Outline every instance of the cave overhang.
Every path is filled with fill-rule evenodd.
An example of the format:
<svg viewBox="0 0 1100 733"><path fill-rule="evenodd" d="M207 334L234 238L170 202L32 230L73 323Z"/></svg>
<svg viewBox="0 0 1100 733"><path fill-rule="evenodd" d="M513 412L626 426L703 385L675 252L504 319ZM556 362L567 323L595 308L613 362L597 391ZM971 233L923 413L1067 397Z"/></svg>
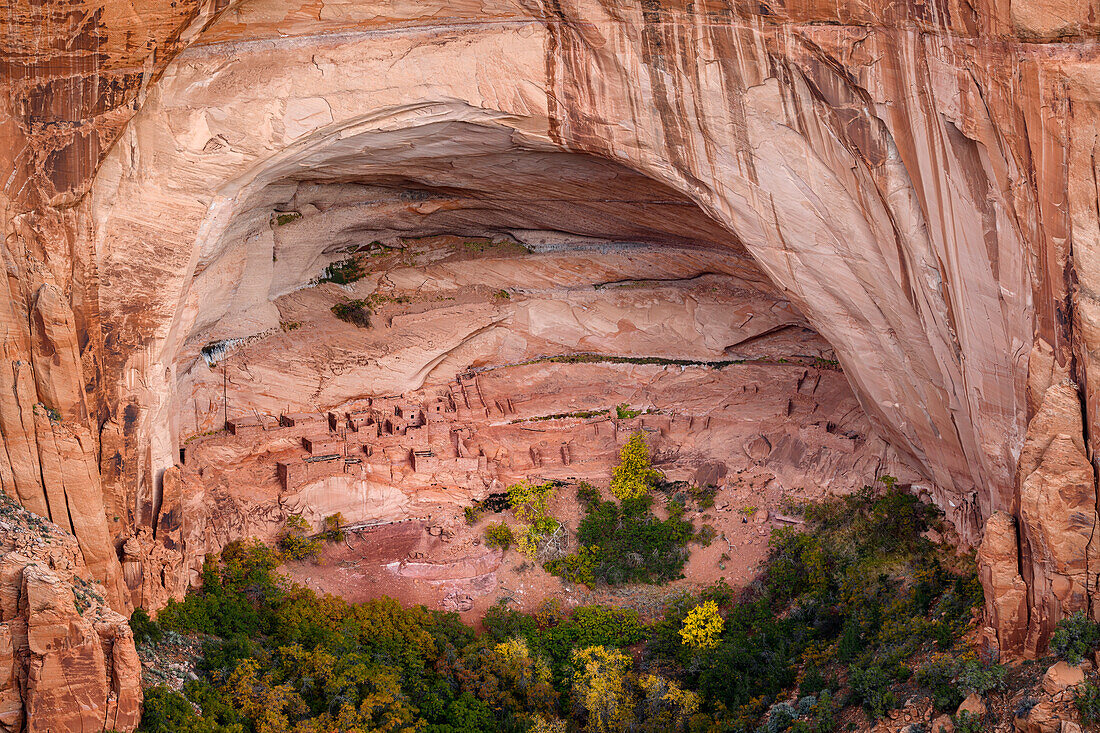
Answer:
<svg viewBox="0 0 1100 733"><path fill-rule="evenodd" d="M199 332L241 310L242 287L215 292L200 285L215 269L227 267L235 244L258 231L291 182L304 180L413 181L408 166L458 170L458 161L494 151L546 156L557 150L612 161L693 203L792 300L833 347L861 401L886 438L924 470L930 480L968 503L975 486L990 488L983 499L997 506L1012 486L1013 459L1022 435L1020 344L1030 337L1025 268L1002 265L999 277L976 259L945 272L943 232L930 223L929 181L915 180L893 132L848 82L795 48L777 48L765 29L739 28L719 39L727 64L713 84L699 86L691 79L706 67L704 53L660 65L644 63L649 42L606 18L584 25L585 40L563 50L560 26L516 17L507 22L442 29L400 28L241 42L216 41L195 45L171 64L100 170L90 198L107 350L107 390L113 405L139 405L140 425L131 481L147 485L175 458L175 439L169 412L176 359ZM908 144L936 148L945 131L935 127ZM955 234L985 252L984 234L977 230ZM980 207L977 194L959 194L955 208ZM950 175L957 153L949 153L937 175ZM691 114L680 106L691 89L698 91ZM1001 303L998 314L981 304ZM1011 257L1013 241L1000 246Z"/></svg>

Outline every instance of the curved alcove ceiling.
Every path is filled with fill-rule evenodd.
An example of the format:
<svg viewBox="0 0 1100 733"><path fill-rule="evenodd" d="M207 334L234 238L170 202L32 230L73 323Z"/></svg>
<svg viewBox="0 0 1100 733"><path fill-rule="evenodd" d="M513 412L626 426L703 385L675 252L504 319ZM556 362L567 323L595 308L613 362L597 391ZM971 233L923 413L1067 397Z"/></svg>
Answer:
<svg viewBox="0 0 1100 733"><path fill-rule="evenodd" d="M278 330L281 316L275 301L286 294L313 285L325 266L376 240L401 247L404 239L442 234L509 239L542 251L614 245L648 250L668 247L670 261L693 251L701 252L697 262L662 262L660 257L633 266L593 264L590 278L616 280L635 278L688 280L713 273L723 276L765 312L751 326L731 329L727 319L751 319L730 309L703 338L727 340L701 352L688 341L672 341L653 352L627 355L721 359L729 355L721 348L786 327L805 328L805 320L758 269L734 237L682 194L616 163L588 155L520 144L511 130L494 125L447 120L397 129L322 136L307 148L269 160L249 173L246 184L235 181L223 186L216 217L202 224L190 277L182 280L181 306L158 358L169 375L152 427L174 451L186 435L212 426L196 422L192 431L180 423L180 415L200 415L195 405L211 378L198 350L216 340L257 338ZM402 379L375 379L362 388L364 394L417 388L445 356L444 352L388 367L411 371ZM291 387L285 404L299 406L298 393L309 386L298 382ZM268 395L247 408L270 411L279 402ZM340 392L313 408L326 408L356 395ZM806 331L814 355L822 349L812 331ZM523 275L501 286L524 288ZM279 225L280 212L293 214L287 224ZM447 374L470 366L460 362Z"/></svg>
<svg viewBox="0 0 1100 733"><path fill-rule="evenodd" d="M375 240L394 246L399 238L449 234L472 236L507 236L518 241L568 245L568 241L621 241L719 249L728 254L731 264L762 289L771 287L733 235L705 215L692 201L669 188L615 163L581 154L525 148L506 129L467 122L439 122L388 131L367 132L319 143L307 152L269 166L236 194L222 229L206 229L194 269L189 298L203 301L182 341L245 337L272 325L273 313L263 313L262 303L312 282L326 265ZM279 211L302 217L286 228L272 224Z"/></svg>
<svg viewBox="0 0 1100 733"><path fill-rule="evenodd" d="M257 177L257 184L239 196L232 219L202 249L185 299L196 304L191 323L180 323L179 351L171 358L181 400L201 400L195 391L211 378L198 352L207 344L236 339L238 344L278 331L286 309L301 312L303 306L283 296L314 285L326 265L356 252L369 253L374 241L431 259L433 253L419 251L415 241L438 234L515 242L537 252L563 255L554 263L515 260L497 263L484 273L457 266L446 272L398 273L397 280L424 279L414 292L433 291L438 299L454 300L449 291L465 286L504 288L567 301L580 291L628 280L636 285L681 283L709 276L717 280L711 288L744 293L724 300L728 312L719 314L687 293L666 291L664 297L687 298L681 311L668 310L696 340L667 328L668 339L576 339L577 316L558 315L562 339L535 339L548 353L530 346L494 356L483 351L469 358L492 363L559 355L584 344L624 356L722 360L739 344L785 328L806 329L805 319L759 270L733 237L681 194L610 161L582 154L521 148L505 129L454 121L342 138L335 147L310 151L308 165L298 160ZM363 396L416 389L441 360L455 356L445 380L473 365L450 352L470 345L459 337L403 361L390 356L388 369L359 370ZM358 394L327 391L301 375L296 384L283 384L285 403L267 390L258 403L237 400L237 409L327 409ZM494 328L505 328L517 314L471 312L469 324L455 324L484 340ZM194 416L193 432L212 428L210 409L179 403L171 413ZM551 305L532 302L520 309L518 319L542 321L537 330L546 331ZM369 297L381 281L369 278L367 284L329 290L342 299ZM325 315L334 301L302 296ZM639 315L651 332L662 330L649 314ZM306 340L301 333L285 340L290 351ZM813 356L823 347L808 330ZM319 402L302 402L299 395L312 392ZM618 328L633 328L628 317Z"/></svg>
<svg viewBox="0 0 1100 733"><path fill-rule="evenodd" d="M617 162L687 197L729 233L832 344L865 407L891 442L962 502L980 485L984 502L1003 504L1022 433L1025 343L1030 333L1023 248L1011 226L999 227L992 242L985 236L982 186L952 186L962 158L973 158L974 139L951 135L958 109L914 127L880 107L876 95L888 86L904 98L921 96L888 72L902 47L871 38L880 53L858 88L796 40L772 37L770 29L715 25L700 39L680 39L690 50L652 66L652 39L633 36L631 26L604 17L585 20L583 43L562 43L567 28L519 14L503 24L388 29L384 32L310 33L299 27L294 37L193 46L170 66L101 169L92 193L111 401L141 407L141 431L152 439L147 458L127 457L130 484L167 465L173 453L163 405L172 388L171 364L200 321L213 323L230 302L195 302L192 273L218 256L226 227L250 231L265 224L265 206L244 207L244 200L278 181L304 177L348 139L363 133L389 134L438 122L497 126L525 150L582 152ZM458 153L445 136L418 144L420 157L444 160ZM358 144L344 151L358 167L375 152ZM980 127L969 126L987 154L999 149ZM988 177L1011 175L1011 165L990 160ZM233 38L232 23L211 28L208 39ZM706 65L714 49L731 62L719 68ZM277 16L279 2L250 3ZM988 247L998 249L998 268L990 270ZM714 84L697 85L700 75L719 74ZM972 92L960 78L959 97ZM680 109L690 97L695 111Z"/></svg>

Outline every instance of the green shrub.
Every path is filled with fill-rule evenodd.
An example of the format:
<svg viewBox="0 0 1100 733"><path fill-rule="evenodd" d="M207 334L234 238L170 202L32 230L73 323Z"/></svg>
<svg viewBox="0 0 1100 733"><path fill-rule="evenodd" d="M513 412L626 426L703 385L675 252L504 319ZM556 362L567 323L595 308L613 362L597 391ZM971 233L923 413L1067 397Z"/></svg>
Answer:
<svg viewBox="0 0 1100 733"><path fill-rule="evenodd" d="M589 509L598 505L601 500L601 496L599 490L590 484L582 481L578 484L577 491L577 497L578 501L584 508Z"/></svg>
<svg viewBox="0 0 1100 733"><path fill-rule="evenodd" d="M986 729L981 716L964 710L962 713L952 717L956 733L983 733Z"/></svg>
<svg viewBox="0 0 1100 733"><path fill-rule="evenodd" d="M501 602L490 607L482 619L482 625L489 640L496 643L519 637L530 639L536 638L538 628L535 619L531 616L508 607Z"/></svg>
<svg viewBox="0 0 1100 733"><path fill-rule="evenodd" d="M705 524L696 532L695 540L700 546L707 547L711 544L718 534L714 527L709 524Z"/></svg>
<svg viewBox="0 0 1100 733"><path fill-rule="evenodd" d="M308 559L315 559L320 553L323 541L319 538L310 538L308 534L310 529L308 522L299 515L288 515L278 541L278 546L283 558L289 561L298 561Z"/></svg>
<svg viewBox="0 0 1100 733"><path fill-rule="evenodd" d="M187 698L165 686L156 686L145 689L142 716L139 731L150 733L229 733L233 731L244 732L239 725L229 728L221 726L200 716Z"/></svg>
<svg viewBox="0 0 1100 733"><path fill-rule="evenodd" d="M594 570L598 555L598 550L588 547L581 547L575 552L545 563L543 567L547 572L558 576L571 583L583 584L591 587L596 584Z"/></svg>
<svg viewBox="0 0 1100 733"><path fill-rule="evenodd" d="M981 695L1004 689L1007 672L1007 668L999 664L985 665L978 661L973 659L961 661L956 672L957 683L961 693L965 696L974 693Z"/></svg>
<svg viewBox="0 0 1100 733"><path fill-rule="evenodd" d="M621 403L616 406L616 417L619 419L631 419L640 415L641 411L634 410L630 409L629 403Z"/></svg>
<svg viewBox="0 0 1100 733"><path fill-rule="evenodd" d="M372 312L367 300L356 299L342 302L332 306L331 311L337 318L341 320L361 328L368 328L371 323L371 316Z"/></svg>
<svg viewBox="0 0 1100 733"><path fill-rule="evenodd" d="M695 533L692 524L676 514L662 521L650 511L652 499L646 497L619 503L611 501L601 502L591 509L578 528L577 538L580 544L589 548L592 561L592 573L595 580L612 585L635 582L660 584L681 577L683 566L689 554L686 546Z"/></svg>
<svg viewBox="0 0 1100 733"><path fill-rule="evenodd" d="M302 214L299 212L281 212L275 214L275 222L277 226L282 226L301 218Z"/></svg>
<svg viewBox="0 0 1100 733"><path fill-rule="evenodd" d="M151 642L155 643L161 640L163 633L159 625L153 620L149 616L145 610L141 608L136 608L129 619L129 623L134 635L135 643L140 645L146 642Z"/></svg>
<svg viewBox="0 0 1100 733"><path fill-rule="evenodd" d="M1007 669L1000 664L986 665L976 659L960 659L948 654L935 654L913 675L917 682L931 693L935 707L938 711L948 711L957 708L964 698L973 692L982 695L1004 688Z"/></svg>
<svg viewBox="0 0 1100 733"><path fill-rule="evenodd" d="M489 524L485 531L485 545L489 547L497 547L506 550L510 547L514 540L513 532L511 528L502 522Z"/></svg>
<svg viewBox="0 0 1100 733"><path fill-rule="evenodd" d="M881 666L875 664L864 668L854 667L849 668L849 684L856 699L863 704L870 715L877 719L882 717L889 711L896 707L897 703L896 697L890 688L894 680Z"/></svg>
<svg viewBox="0 0 1100 733"><path fill-rule="evenodd" d="M836 701L827 689L819 695L810 711L813 722L811 730L817 733L828 733L836 728L835 718L838 707Z"/></svg>
<svg viewBox="0 0 1100 733"><path fill-rule="evenodd" d="M471 526L476 524L479 520L483 511L481 506L475 503L475 504L464 507L464 516L466 524Z"/></svg>
<svg viewBox="0 0 1100 733"><path fill-rule="evenodd" d="M344 524L342 513L338 512L336 514L325 517L323 521L324 528L319 538L327 542L334 542L340 540L343 536L342 528Z"/></svg>
<svg viewBox="0 0 1100 733"><path fill-rule="evenodd" d="M773 706L769 711L765 728L768 733L782 733L791 729L791 726L798 717L798 712L793 706L785 702L781 702Z"/></svg>
<svg viewBox="0 0 1100 733"><path fill-rule="evenodd" d="M1084 724L1089 727L1100 722L1100 687L1092 683L1084 683L1077 686L1074 690L1074 704L1078 711Z"/></svg>
<svg viewBox="0 0 1100 733"><path fill-rule="evenodd" d="M317 282L332 282L338 284L348 284L362 279L368 272L365 266L359 259L352 257L328 265L319 278Z"/></svg>
<svg viewBox="0 0 1100 733"><path fill-rule="evenodd" d="M1100 625L1087 617L1084 612L1080 611L1068 617L1059 621L1050 640L1049 648L1051 653L1071 664L1077 664L1100 644Z"/></svg>
<svg viewBox="0 0 1100 733"><path fill-rule="evenodd" d="M955 683L957 664L956 660L945 655L934 655L926 664L917 670L914 676L917 683L928 690L932 697L935 709L939 711L955 710L964 698Z"/></svg>
<svg viewBox="0 0 1100 733"><path fill-rule="evenodd" d="M696 486L691 488L691 495L700 510L711 509L714 505L714 500L717 493L717 487L709 484L701 487Z"/></svg>

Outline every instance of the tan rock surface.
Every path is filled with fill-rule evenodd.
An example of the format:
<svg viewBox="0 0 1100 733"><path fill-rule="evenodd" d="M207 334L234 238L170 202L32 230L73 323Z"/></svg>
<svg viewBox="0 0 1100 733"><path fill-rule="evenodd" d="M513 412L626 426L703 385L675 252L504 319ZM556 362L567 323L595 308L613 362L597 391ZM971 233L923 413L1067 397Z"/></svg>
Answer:
<svg viewBox="0 0 1100 733"><path fill-rule="evenodd" d="M957 716L966 713L979 718L986 716L987 708L981 696L976 693L970 693L959 706L956 712Z"/></svg>
<svg viewBox="0 0 1100 733"><path fill-rule="evenodd" d="M1076 386L1066 381L1048 388L1039 411L1029 426L1028 438L1021 453L1019 467L1021 477L1020 524L1022 574L1029 587L1029 624L1025 650L1033 655L1043 648L1054 623L1065 615L1088 608L1089 588L1094 587L1100 562L1100 548L1094 538L1097 523L1095 473L1086 455Z"/></svg>
<svg viewBox="0 0 1100 733"><path fill-rule="evenodd" d="M126 619L108 607L102 585L92 582L76 540L48 522L19 508L8 497L0 497L0 577L5 585L0 596L0 668L6 672L0 681L0 731L133 730L139 722L141 709L140 667L132 633Z"/></svg>
<svg viewBox="0 0 1100 733"><path fill-rule="evenodd" d="M995 629L997 639L1000 649L1010 653L1023 648L1028 626L1028 606L1027 587L1019 571L1019 553L1016 522L1010 514L997 511L986 522L981 543L977 555L980 575L985 593L986 617Z"/></svg>
<svg viewBox="0 0 1100 733"><path fill-rule="evenodd" d="M1053 695L1080 684L1085 681L1085 674L1081 666L1071 665L1064 661L1060 661L1048 668L1043 676L1042 688L1046 693Z"/></svg>
<svg viewBox="0 0 1100 733"><path fill-rule="evenodd" d="M187 381L199 347L216 339L249 338L281 326L278 304L352 247L440 232L501 235L567 250L579 242L632 242L725 252L755 292L718 310L735 313L763 293L786 304L775 322L802 321L829 343L878 433L919 470L965 540L975 541L994 510L1018 518L1031 621L1023 651L1036 653L1060 614L1087 606L1095 549L1083 538L1095 523L1095 476L1087 456L1100 446L1100 227L1095 166L1100 95L1096 0L985 0L975 3L796 2L757 4L489 1L327 1L320 9L292 0L142 2L79 0L69 5L16 3L5 17L0 51L11 91L0 100L4 279L0 300L0 434L0 484L28 507L72 529L111 602L123 609L133 596L114 549L143 528L156 543L162 481L192 424L217 412L216 405L188 412L205 387ZM324 408L342 401L353 378L408 388L443 363L454 373L474 364L467 346L496 325L487 308L470 306L451 313L466 327L380 365L342 360L354 377L332 379ZM617 319L613 305L570 330L590 303L556 297L540 313L513 313L536 335L548 324L571 341ZM663 299L642 326L685 321L691 303ZM521 353L527 346L486 337L496 354ZM1078 383L1083 410L1058 385L1068 376ZM303 214L285 227L272 225L276 210ZM270 401L291 393L292 379L273 384ZM35 415L36 404L61 416L59 424Z"/></svg>

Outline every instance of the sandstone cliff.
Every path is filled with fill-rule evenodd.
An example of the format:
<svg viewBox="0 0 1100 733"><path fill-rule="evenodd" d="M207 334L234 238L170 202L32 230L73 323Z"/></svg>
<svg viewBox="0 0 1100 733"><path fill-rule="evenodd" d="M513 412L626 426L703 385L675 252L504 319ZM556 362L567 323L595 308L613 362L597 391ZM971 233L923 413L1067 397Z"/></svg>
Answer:
<svg viewBox="0 0 1100 733"><path fill-rule="evenodd" d="M101 585L93 581L75 539L52 524L24 510L4 495L0 500L0 671L0 731L69 731L132 730L139 723L141 706L141 667L127 620L107 605Z"/></svg>
<svg viewBox="0 0 1100 733"><path fill-rule="evenodd" d="M1005 651L1034 653L1060 613L1092 603L1100 366L1096 366L1100 229L1095 156L1100 69L1096 4L1031 0L911 3L518 1L301 3L288 0L127 4L90 0L64 7L18 2L5 19L3 57L11 88L2 106L6 288L0 295L3 404L0 408L0 483L25 505L73 531L112 604L176 593L175 579L150 596L133 542L124 581L118 554L127 538L155 534L163 473L175 463L185 434L179 381L205 342L250 336L279 325L273 299L307 282L338 255L330 246L366 229L422 234L476 221L486 229L560 232L683 244L684 235L728 252L784 296L831 346L879 432L933 483L935 498L971 542L995 516L985 578ZM313 216L321 236L279 250L273 211ZM591 173L603 181L596 196L583 185Z"/></svg>

